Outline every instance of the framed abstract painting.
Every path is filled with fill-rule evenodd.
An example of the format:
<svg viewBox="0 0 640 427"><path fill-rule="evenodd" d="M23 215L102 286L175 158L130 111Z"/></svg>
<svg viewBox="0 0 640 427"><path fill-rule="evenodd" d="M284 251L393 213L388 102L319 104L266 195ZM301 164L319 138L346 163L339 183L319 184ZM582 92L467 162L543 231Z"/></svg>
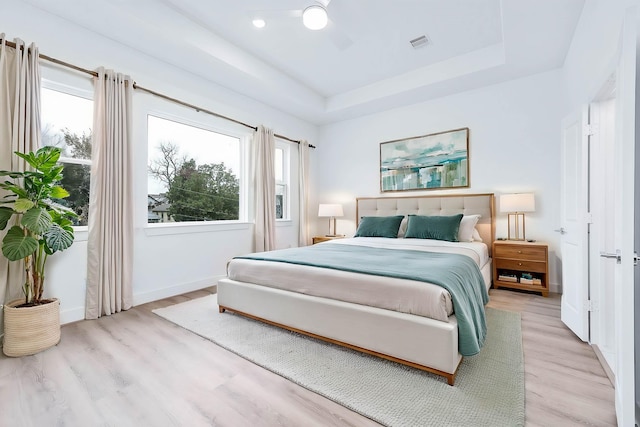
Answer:
<svg viewBox="0 0 640 427"><path fill-rule="evenodd" d="M390 141L380 143L380 178L381 192L387 192L432 189L444 189L469 187L469 128L461 128L432 134Z"/></svg>

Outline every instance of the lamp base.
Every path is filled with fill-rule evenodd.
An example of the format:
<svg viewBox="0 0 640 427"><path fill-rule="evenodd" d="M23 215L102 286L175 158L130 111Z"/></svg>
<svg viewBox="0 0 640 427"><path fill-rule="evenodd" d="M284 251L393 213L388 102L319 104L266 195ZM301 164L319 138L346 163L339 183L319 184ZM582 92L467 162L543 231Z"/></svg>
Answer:
<svg viewBox="0 0 640 427"><path fill-rule="evenodd" d="M526 240L525 235L525 224L524 213L514 212L516 213L508 213L508 240L522 241ZM512 216L513 218L513 225L512 222Z"/></svg>

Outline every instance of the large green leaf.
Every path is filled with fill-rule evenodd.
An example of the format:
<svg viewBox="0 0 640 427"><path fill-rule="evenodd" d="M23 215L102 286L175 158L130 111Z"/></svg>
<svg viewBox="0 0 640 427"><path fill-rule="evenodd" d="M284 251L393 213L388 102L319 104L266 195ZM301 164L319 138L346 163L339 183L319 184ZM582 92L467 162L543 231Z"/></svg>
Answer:
<svg viewBox="0 0 640 427"><path fill-rule="evenodd" d="M41 148L36 152L36 156L38 164L35 168L46 173L55 167L61 154L61 149L57 147L50 146L46 146Z"/></svg>
<svg viewBox="0 0 640 427"><path fill-rule="evenodd" d="M21 227L17 226L13 226L7 233L2 242L2 252L5 257L11 261L18 261L32 254L37 250L39 245L37 240L34 238L29 236L25 236Z"/></svg>
<svg viewBox="0 0 640 427"><path fill-rule="evenodd" d="M4 230L6 227L10 218L11 218L13 214L13 210L9 208L5 207L0 207L0 230Z"/></svg>
<svg viewBox="0 0 640 427"><path fill-rule="evenodd" d="M63 188L59 186L54 186L51 191L50 196L51 198L60 199L68 197L69 195L68 191Z"/></svg>
<svg viewBox="0 0 640 427"><path fill-rule="evenodd" d="M64 166L59 164L53 168L49 171L49 175L54 181L55 182L62 180L63 176L62 171L63 173Z"/></svg>
<svg viewBox="0 0 640 427"><path fill-rule="evenodd" d="M54 222L61 224L58 218L76 218L78 215L71 209L67 207L55 202L51 200L42 200L43 204L47 206L52 217Z"/></svg>
<svg viewBox="0 0 640 427"><path fill-rule="evenodd" d="M24 214L21 223L22 225L34 233L39 234L43 234L50 228L52 223L52 219L50 215L45 208L38 207L33 207Z"/></svg>
<svg viewBox="0 0 640 427"><path fill-rule="evenodd" d="M27 153L23 153L16 151L15 150L14 154L26 161L32 167L37 169L37 161L35 153L31 152Z"/></svg>
<svg viewBox="0 0 640 427"><path fill-rule="evenodd" d="M45 249L48 254L52 254L58 251L62 251L66 249L72 245L74 238L73 232L66 229L57 224L53 224L50 228L44 235L45 243L46 241Z"/></svg>
<svg viewBox="0 0 640 427"><path fill-rule="evenodd" d="M22 178L25 174L22 172L12 171L0 170L0 176L8 176L15 179L16 178Z"/></svg>
<svg viewBox="0 0 640 427"><path fill-rule="evenodd" d="M23 213L27 211L32 208L34 204L31 200L24 198L18 198L14 203L14 210L19 213Z"/></svg>
<svg viewBox="0 0 640 427"><path fill-rule="evenodd" d="M11 192L21 197L28 197L28 195L27 191L23 188L9 181L5 181L5 182L0 183L0 189L3 189Z"/></svg>
<svg viewBox="0 0 640 427"><path fill-rule="evenodd" d="M23 159L35 169L39 170L46 173L52 169L56 164L61 154L61 148L50 146L46 146L41 148L34 153L27 153L13 152L19 157Z"/></svg>

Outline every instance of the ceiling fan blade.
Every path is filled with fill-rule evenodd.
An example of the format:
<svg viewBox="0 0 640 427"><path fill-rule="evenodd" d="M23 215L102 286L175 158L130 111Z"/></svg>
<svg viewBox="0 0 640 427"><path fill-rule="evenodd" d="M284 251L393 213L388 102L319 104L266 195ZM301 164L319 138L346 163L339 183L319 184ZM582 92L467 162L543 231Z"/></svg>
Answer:
<svg viewBox="0 0 640 427"><path fill-rule="evenodd" d="M299 9L291 10L284 10L274 9L272 10L260 10L252 11L248 13L250 18L252 19L256 18L269 19L294 18L298 18L302 16L303 11Z"/></svg>
<svg viewBox="0 0 640 427"><path fill-rule="evenodd" d="M332 21L329 18L329 24L326 28L328 36L334 44L339 50L344 50L351 46L354 43L353 40Z"/></svg>

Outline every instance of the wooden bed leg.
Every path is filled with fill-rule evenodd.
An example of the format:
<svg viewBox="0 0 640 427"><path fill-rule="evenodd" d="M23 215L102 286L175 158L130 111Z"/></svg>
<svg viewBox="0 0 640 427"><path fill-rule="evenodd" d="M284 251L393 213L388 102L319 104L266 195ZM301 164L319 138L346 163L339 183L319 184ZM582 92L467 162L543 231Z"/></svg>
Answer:
<svg viewBox="0 0 640 427"><path fill-rule="evenodd" d="M447 378L448 385L453 386L455 381L455 374L449 374L447 375L446 376L446 380Z"/></svg>
<svg viewBox="0 0 640 427"><path fill-rule="evenodd" d="M226 309L224 307L220 306L219 306L219 313L224 313Z"/></svg>

